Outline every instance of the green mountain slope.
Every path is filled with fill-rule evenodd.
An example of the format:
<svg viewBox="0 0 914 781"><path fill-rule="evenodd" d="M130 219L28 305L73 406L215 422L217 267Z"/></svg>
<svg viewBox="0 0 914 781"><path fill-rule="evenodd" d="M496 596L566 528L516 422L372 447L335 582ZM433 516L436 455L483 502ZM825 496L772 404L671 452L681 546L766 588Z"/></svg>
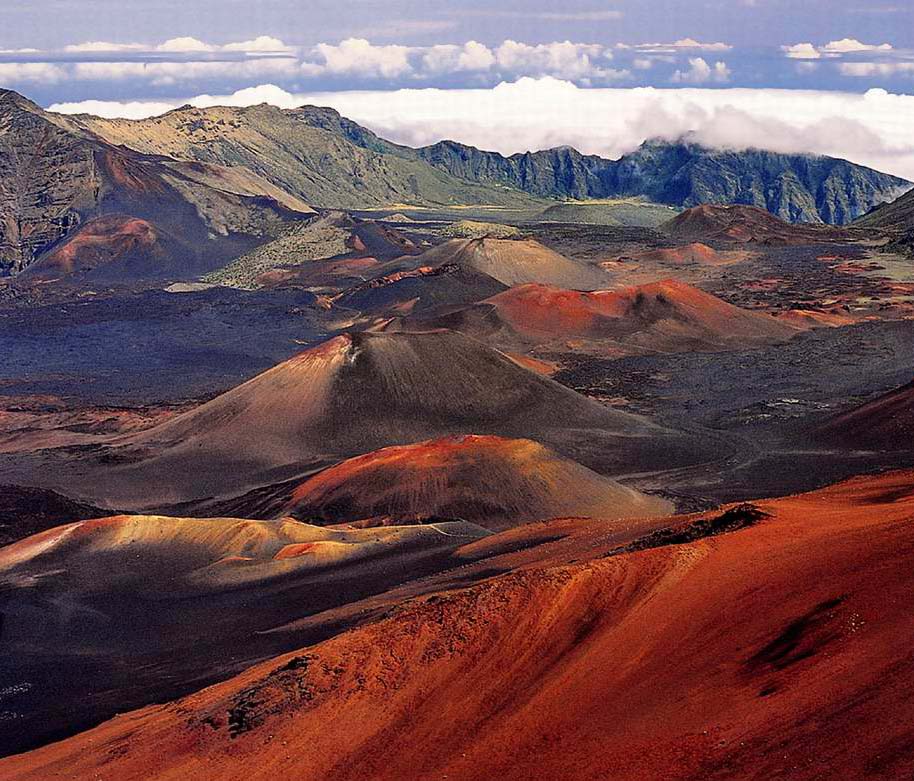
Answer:
<svg viewBox="0 0 914 781"><path fill-rule="evenodd" d="M304 201L319 207L353 209L397 204L434 205L488 204L504 206L530 205L535 199L507 185L463 180L380 138L333 112L309 107L286 111L264 104L245 108L220 107L200 109L187 106L147 120L127 120L80 116L70 121L110 142L145 153L230 166L243 166Z"/></svg>

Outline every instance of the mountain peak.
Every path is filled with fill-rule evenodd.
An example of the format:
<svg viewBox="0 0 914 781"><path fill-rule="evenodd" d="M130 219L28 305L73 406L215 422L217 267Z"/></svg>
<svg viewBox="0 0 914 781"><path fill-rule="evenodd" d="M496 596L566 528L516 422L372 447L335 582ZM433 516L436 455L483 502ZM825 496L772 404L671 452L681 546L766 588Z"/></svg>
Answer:
<svg viewBox="0 0 914 781"><path fill-rule="evenodd" d="M43 113L43 109L32 101L14 90L0 88L0 107L15 107L24 110Z"/></svg>

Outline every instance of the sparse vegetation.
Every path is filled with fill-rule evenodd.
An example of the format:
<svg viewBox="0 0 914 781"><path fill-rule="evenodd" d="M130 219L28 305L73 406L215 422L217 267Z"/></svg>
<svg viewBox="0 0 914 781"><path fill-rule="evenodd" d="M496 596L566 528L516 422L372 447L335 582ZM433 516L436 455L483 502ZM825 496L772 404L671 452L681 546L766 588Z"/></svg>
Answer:
<svg viewBox="0 0 914 781"><path fill-rule="evenodd" d="M569 201L551 206L538 216L537 221L548 222L587 224L632 227L645 227L654 228L676 215L679 210L674 207L658 204L639 198L626 198L624 199L605 199L589 201Z"/></svg>
<svg viewBox="0 0 914 781"><path fill-rule="evenodd" d="M203 277L202 281L240 289L257 289L259 285L257 280L260 275L273 269L294 267L310 261L338 256L348 251L347 242L349 232L333 225L325 220L315 220L290 224L281 236L236 259L225 267Z"/></svg>
<svg viewBox="0 0 914 781"><path fill-rule="evenodd" d="M520 230L516 227L503 224L469 220L461 220L450 225L441 231L441 235L451 238L486 238L507 239L520 236Z"/></svg>

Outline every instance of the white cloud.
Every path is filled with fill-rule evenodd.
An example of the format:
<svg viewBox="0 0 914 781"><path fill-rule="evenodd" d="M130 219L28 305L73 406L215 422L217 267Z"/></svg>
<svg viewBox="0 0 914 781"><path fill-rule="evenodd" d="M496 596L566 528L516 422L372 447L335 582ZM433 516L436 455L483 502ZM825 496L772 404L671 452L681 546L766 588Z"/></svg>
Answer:
<svg viewBox="0 0 914 781"><path fill-rule="evenodd" d="M845 54L853 54L863 52L869 52L886 53L894 51L893 45L887 43L881 44L866 44L852 38L846 38L839 40L832 41L822 46L818 47L809 42L800 43L790 46L782 46L781 48L788 58L813 60L825 57L838 58Z"/></svg>
<svg viewBox="0 0 914 781"><path fill-rule="evenodd" d="M64 52L77 53L94 53L134 51L141 51L146 49L147 47L139 43L118 43L103 41L88 41L83 43L68 45L64 47Z"/></svg>
<svg viewBox="0 0 914 781"><path fill-rule="evenodd" d="M675 83L703 84L709 82L723 83L729 81L731 74L729 67L720 60L711 67L704 58L689 58L689 67L688 71L676 70L671 80Z"/></svg>
<svg viewBox="0 0 914 781"><path fill-rule="evenodd" d="M563 79L578 80L616 80L629 77L629 72L605 67L601 62L612 59L612 52L599 44L581 44L568 41L534 45L508 40L495 49L496 65L500 72L509 77L526 76L550 76Z"/></svg>
<svg viewBox="0 0 914 781"><path fill-rule="evenodd" d="M595 81L606 82L629 78L630 71L607 67L613 56L611 50L597 44L585 44L568 41L533 45L508 39L493 49L474 40L461 45L439 45L427 47L410 47L395 45L375 45L364 39L348 39L337 45L320 44L314 49L315 56L304 61L300 67L305 76L346 75L367 78L425 78L442 74L475 72L496 74L509 79L525 76L552 76L588 84Z"/></svg>
<svg viewBox="0 0 914 781"><path fill-rule="evenodd" d="M315 49L324 62L318 64L326 73L391 78L404 75L413 72L409 58L412 48L399 45L373 45L367 39L349 38L336 45L321 43ZM313 67L316 63L305 63L304 65Z"/></svg>
<svg viewBox="0 0 914 781"><path fill-rule="evenodd" d="M200 95L185 102L200 108L215 106L235 106L242 107L266 103L284 109L292 109L302 105L306 102L300 97L292 94L271 83L239 90L227 96ZM154 116L155 114L148 113L144 116Z"/></svg>
<svg viewBox="0 0 914 781"><path fill-rule="evenodd" d="M656 51L661 52L666 51L689 50L718 51L720 52L733 50L733 46L729 44L721 42L701 42L691 38L683 38L670 43L652 43L640 44L632 46L621 45L622 48L632 48L647 51Z"/></svg>
<svg viewBox="0 0 914 781"><path fill-rule="evenodd" d="M281 40L277 38L269 36L259 36L255 39L239 42L235 42L226 44L221 47L223 51L236 51L250 53L291 53L295 51L295 48L287 45Z"/></svg>
<svg viewBox="0 0 914 781"><path fill-rule="evenodd" d="M862 94L792 90L676 88L582 89L569 82L551 78L523 79L488 89L412 89L302 94L293 95L270 84L225 96L211 95L174 102L173 107L189 102L198 105L249 105L266 101L287 108L308 103L330 106L392 140L416 146L449 138L506 154L569 144L587 153L615 158L636 148L647 137L674 139L685 136L705 144L737 149L755 147L786 153L807 152L842 157L914 180L914 95L895 95L879 89ZM51 107L69 113L88 111L110 116L138 116L162 113L164 104L78 103Z"/></svg>
<svg viewBox="0 0 914 781"><path fill-rule="evenodd" d="M432 74L461 72L484 71L493 67L497 61L493 51L483 44L474 41L470 41L463 45L438 45L430 47L426 50L422 58L423 69Z"/></svg>
<svg viewBox="0 0 914 781"><path fill-rule="evenodd" d="M66 80L67 72L59 66L51 63L0 63L0 83L11 85L28 84L51 84Z"/></svg>
<svg viewBox="0 0 914 781"><path fill-rule="evenodd" d="M788 58L806 60L819 59L823 56L812 43L806 42L788 46L783 46L782 49Z"/></svg>
<svg viewBox="0 0 914 781"><path fill-rule="evenodd" d="M871 77L890 77L898 75L914 75L914 62L845 62L838 65L839 72L845 76L862 78Z"/></svg>
<svg viewBox="0 0 914 781"><path fill-rule="evenodd" d="M231 42L221 45L209 43L193 37L183 37L173 38L152 46L141 43L122 43L106 41L89 41L68 45L63 48L64 53L81 53L79 54L133 52L188 54L198 54L219 52L256 53L294 53L297 49L287 45L280 39L269 36L259 36L253 39L237 42Z"/></svg>
<svg viewBox="0 0 914 781"><path fill-rule="evenodd" d="M65 102L53 104L49 110L64 114L89 114L102 117L109 118L142 119L163 114L177 107L177 105L172 103L149 101L134 101L118 102L95 100L87 100L76 102Z"/></svg>
<svg viewBox="0 0 914 781"><path fill-rule="evenodd" d="M77 62L70 66L69 75L75 79L87 81L144 81L156 86L164 86L190 82L217 79L253 80L293 78L297 75L297 60L289 58L253 58L232 61L150 62Z"/></svg>
<svg viewBox="0 0 914 781"><path fill-rule="evenodd" d="M155 47L156 51L163 52L211 52L216 51L218 47L204 42L196 38L190 37L179 37L170 39Z"/></svg>
<svg viewBox="0 0 914 781"><path fill-rule="evenodd" d="M727 51L732 50L733 46L722 42L708 43L703 43L691 38L685 38L674 42L673 46L677 48L694 49L699 49L709 51Z"/></svg>
<svg viewBox="0 0 914 781"><path fill-rule="evenodd" d="M829 42L823 48L824 52L837 53L846 53L870 51L893 51L893 46L887 43L877 45L865 44L856 39L848 38Z"/></svg>
<svg viewBox="0 0 914 781"><path fill-rule="evenodd" d="M86 113L107 118L142 119L160 115L186 104L202 108L216 106L231 106L244 107L266 103L284 109L292 109L304 104L302 98L292 94L275 85L265 84L239 90L229 95L212 95L204 94L176 102L146 101L130 101L126 102L91 100L75 102L65 102L52 105L49 110L65 114Z"/></svg>
<svg viewBox="0 0 914 781"><path fill-rule="evenodd" d="M145 80L152 75L151 71L147 73L146 68L152 66L141 62L122 62L116 61L108 62L100 61L98 62L79 62L72 65L70 71L72 78L80 80L97 81L117 81L130 79ZM161 63L158 65L168 65L168 63Z"/></svg>

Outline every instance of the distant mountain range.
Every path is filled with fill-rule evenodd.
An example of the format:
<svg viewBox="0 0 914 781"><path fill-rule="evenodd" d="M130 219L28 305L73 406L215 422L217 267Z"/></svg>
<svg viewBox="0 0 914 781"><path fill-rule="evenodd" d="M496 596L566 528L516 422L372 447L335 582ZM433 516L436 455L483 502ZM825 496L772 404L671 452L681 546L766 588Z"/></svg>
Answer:
<svg viewBox="0 0 914 781"><path fill-rule="evenodd" d="M267 179L315 205L342 208L387 205L395 201L430 204L483 203L509 205L518 201L520 192L541 199L597 199L643 196L657 202L686 208L705 203L757 205L790 222L847 224L882 202L891 201L912 184L908 181L839 159L809 155L786 155L756 150L740 151L711 150L694 144L648 141L634 152L616 161L581 153L569 147L506 156L450 141L416 149L387 141L331 109L308 106L286 111L265 105L244 108L181 108L160 117L138 121L80 117L80 125L109 140L141 151L228 165L245 164Z"/></svg>
<svg viewBox="0 0 914 781"><path fill-rule="evenodd" d="M897 197L910 184L905 180L839 159L808 155L788 155L756 150L735 151L713 150L689 143L645 142L638 150L616 161L585 155L570 147L505 156L446 141L417 150L418 155L437 167L463 178L512 186L542 197L584 199L645 196L656 202L689 208L701 204L743 204L761 207L789 222L847 224L879 204Z"/></svg>
<svg viewBox="0 0 914 781"><path fill-rule="evenodd" d="M34 266L35 272L54 277L77 263L82 271L109 265L111 253L140 255L163 276L190 278L214 269L275 236L284 223L311 212L311 207L362 209L406 204L421 206L492 205L537 211L548 208L550 199L598 199L637 196L683 208L702 203L738 203L756 205L792 222L845 224L905 191L910 182L844 161L818 156L708 150L692 144L650 142L616 162L564 148L506 156L447 141L417 149L392 143L330 109L308 106L286 111L271 106L196 108L187 106L147 120L131 120L52 114L13 91L0 90L0 275L17 274ZM114 243L98 239L115 231Z"/></svg>

